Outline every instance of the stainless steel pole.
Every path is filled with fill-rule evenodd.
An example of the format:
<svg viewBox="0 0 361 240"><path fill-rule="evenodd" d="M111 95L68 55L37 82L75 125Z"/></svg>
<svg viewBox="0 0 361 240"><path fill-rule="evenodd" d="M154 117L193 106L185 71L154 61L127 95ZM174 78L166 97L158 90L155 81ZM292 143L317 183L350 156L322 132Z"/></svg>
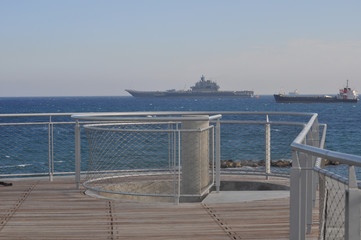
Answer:
<svg viewBox="0 0 361 240"><path fill-rule="evenodd" d="M269 116L267 114L266 116L266 120L267 124L265 124L265 164L266 176L266 180L269 180L271 162L271 136L269 120Z"/></svg>
<svg viewBox="0 0 361 240"><path fill-rule="evenodd" d="M217 119L216 126L216 191L219 192L220 190L220 168L221 164L220 162L221 154L220 137L220 119Z"/></svg>
<svg viewBox="0 0 361 240"><path fill-rule="evenodd" d="M346 190L346 194L345 215L345 240L357 239L361 239L360 228L360 221L361 213L360 208L361 196L361 192L358 188L356 176L354 166L349 166L349 179L348 190Z"/></svg>
<svg viewBox="0 0 361 240"><path fill-rule="evenodd" d="M80 183L80 174L81 156L80 152L81 150L80 131L80 125L78 120L76 120L75 131L75 175L76 189L79 189Z"/></svg>

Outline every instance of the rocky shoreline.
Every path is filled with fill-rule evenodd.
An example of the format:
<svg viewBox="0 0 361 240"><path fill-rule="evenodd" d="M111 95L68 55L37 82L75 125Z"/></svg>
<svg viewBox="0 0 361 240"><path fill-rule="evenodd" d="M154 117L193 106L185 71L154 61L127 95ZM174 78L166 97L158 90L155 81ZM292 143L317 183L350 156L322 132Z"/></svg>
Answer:
<svg viewBox="0 0 361 240"><path fill-rule="evenodd" d="M231 168L250 167L261 167L265 166L265 161L263 160L258 160L260 161L254 160L237 161L233 160L221 160L221 168ZM286 159L282 159L278 160L275 160L271 161L271 166L274 167L284 168L288 167L292 167L292 160ZM325 161L325 165L339 165L340 163L335 161L323 160Z"/></svg>

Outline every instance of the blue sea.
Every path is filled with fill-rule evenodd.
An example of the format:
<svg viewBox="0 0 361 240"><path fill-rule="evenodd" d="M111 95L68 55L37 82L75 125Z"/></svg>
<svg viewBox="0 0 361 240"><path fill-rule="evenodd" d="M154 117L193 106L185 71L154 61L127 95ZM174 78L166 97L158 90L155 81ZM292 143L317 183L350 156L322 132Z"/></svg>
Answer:
<svg viewBox="0 0 361 240"><path fill-rule="evenodd" d="M276 103L273 96L264 96L262 95L258 98L241 99L223 98L192 98L188 99L136 98L130 96L84 97L24 97L0 98L0 114L19 113L66 113L89 112L123 112L146 111L229 111L270 112L299 112L318 113L320 123L327 123L327 128L326 149L352 154L361 155L361 104L339 103L294 103L290 104L284 103ZM0 161L0 168L4 166L4 161Z"/></svg>

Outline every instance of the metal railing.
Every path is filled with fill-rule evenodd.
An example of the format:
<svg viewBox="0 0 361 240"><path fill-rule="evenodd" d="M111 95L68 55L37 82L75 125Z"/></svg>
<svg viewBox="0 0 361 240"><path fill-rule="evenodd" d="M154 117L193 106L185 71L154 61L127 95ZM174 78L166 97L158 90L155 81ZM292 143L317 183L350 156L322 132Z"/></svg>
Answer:
<svg viewBox="0 0 361 240"><path fill-rule="evenodd" d="M306 239L307 234L311 233L311 228L313 224L312 211L316 204L316 189L319 188L319 224L319 239L361 239L360 230L361 185L357 182L355 168L361 166L361 157L354 155L337 152L324 149L326 136L326 126L324 125L321 138L319 138L319 124L317 118L317 114L314 114L303 130L292 143L291 147L293 154L293 163L290 175L291 179L290 198L290 239ZM349 169L348 176L343 176L324 169L325 160L334 161L347 165Z"/></svg>
<svg viewBox="0 0 361 240"><path fill-rule="evenodd" d="M267 162L263 168L257 169L252 169L252 173L268 176L289 174L291 182L290 203L290 239L304 239L311 230L312 223L312 210L318 200L320 216L319 235L321 239L360 239L360 204L361 200L360 185L356 178L355 167L361 167L361 157L343 153L325 150L324 145L326 134L326 125L318 123L317 114L302 113L244 112L174 112L146 113L126 113L129 120L134 120L141 115L149 118L157 116L159 121L163 116L169 120L169 116L175 115L179 117L183 114L221 114L223 119L212 123L215 128L216 185L219 186L221 160L232 158L242 161L241 157L250 154L242 146L251 147L255 151L262 149L262 153L258 152ZM39 176L48 176L51 181L56 174L77 174L76 182L80 184L80 175L87 167L87 156L89 152L84 132L82 118L75 122L70 117L74 113L65 113L57 114L48 113L44 114L0 114L0 177ZM269 156L273 150L279 147L285 147L292 158L292 168L281 172L269 166L269 162L276 154ZM337 161L348 166L349 170L348 176L341 176L323 168L323 160L330 160ZM291 140L283 138L291 132L280 130L280 134L276 131L278 126L294 128L298 131L295 135L291 134ZM319 199L317 199L316 190L319 184ZM101 122L102 118L97 118L92 122ZM227 151L228 147L238 151ZM243 171L230 171L238 174ZM253 145L243 141L252 141ZM290 144L292 152L288 151ZM270 132L272 136L272 143L270 139ZM242 152L236 156L235 152ZM30 170L24 172L25 167ZM278 136L281 140L277 143ZM274 120L275 115L278 119ZM112 120L117 121L116 117Z"/></svg>
<svg viewBox="0 0 361 240"><path fill-rule="evenodd" d="M73 113L41 113L37 114L0 114L0 177L13 177L36 176L48 176L52 182L54 175L69 174L74 174L76 171L63 171L64 164L70 164L74 158L74 126L75 122L70 117Z"/></svg>
<svg viewBox="0 0 361 240"><path fill-rule="evenodd" d="M87 162L89 153L87 140L82 125L86 124L83 120L75 121L70 117L75 113L36 113L32 114L0 114L0 177L48 176L51 181L54 176L67 174L84 173L88 167ZM305 118L286 122L288 116L295 116L308 117L309 114L296 113L226 112L158 112L156 113L145 113L143 115L168 117L173 114L178 117L182 114L222 114L222 119L217 122L211 122L215 127L217 133L215 137L219 142L217 154L219 160L231 160L242 162L246 160L259 161L267 159L272 160L265 154L272 155L272 159L290 159L289 145L306 122ZM263 174L276 175L288 173L288 169L258 167L257 169L247 169L248 174L251 170L255 174ZM266 146L270 146L271 142L269 135L265 137L265 129L272 134L272 146L266 150ZM286 117L278 121L272 120L271 116ZM130 116L138 116L142 113L126 113ZM101 122L101 119L95 119L92 123ZM76 145L82 150L76 153ZM282 153L273 152L273 148ZM269 115L270 120L266 122ZM80 178L76 181L80 183Z"/></svg>
<svg viewBox="0 0 361 240"><path fill-rule="evenodd" d="M133 112L127 113L88 113L75 115L72 117L79 121L97 121L123 123L146 123L159 122L176 123L184 121L195 121L204 119L204 117L194 117L197 116L203 116L214 115L209 119L215 126L215 140L216 172L215 185L218 192L220 185L221 156L225 158L224 150L230 148L230 152L238 152L237 148L242 147L237 143L227 144L233 141L237 142L242 138L253 142L253 144L248 144L248 148L257 149L254 145L261 143L263 138L264 144L261 148L265 149L263 155L264 157L265 167L260 170L256 170L252 169L252 171L246 170L247 174L254 174L265 175L268 180L268 176L279 176L288 177L283 173L275 171L271 171L271 125L280 126L303 127L306 123L308 119L313 114L305 113L251 112ZM300 117L307 118L305 122L295 121L269 121L270 116L286 117L285 116ZM76 154L76 166L80 166L80 154ZM252 126L245 131L245 129L237 129L233 126ZM77 171L76 181L78 187L80 183L80 172ZM279 145L285 145L287 150L292 140L289 140L288 146L283 140ZM227 131L224 131L227 125L231 128ZM76 152L81 152L78 145ZM246 132L246 136L242 136L242 132ZM263 130L264 132L264 137L261 136ZM258 120L252 119L256 116ZM142 132L142 130L138 129L136 131ZM242 172L238 171L235 173L239 174ZM77 125L80 130L80 124L77 124ZM259 126L264 126L264 128L259 128ZM258 135L258 140L254 137ZM231 139L227 134L231 135ZM219 119L222 115L222 120Z"/></svg>
<svg viewBox="0 0 361 240"><path fill-rule="evenodd" d="M182 118L182 122L142 121L132 122L128 120L124 122L119 121L84 125L89 142L90 164L83 186L95 193L107 197L141 201L175 201L176 204L187 199L200 198L208 193L214 182L214 126L208 126L209 120L215 117L208 116L201 121L206 123L199 129L195 126L187 127Z"/></svg>

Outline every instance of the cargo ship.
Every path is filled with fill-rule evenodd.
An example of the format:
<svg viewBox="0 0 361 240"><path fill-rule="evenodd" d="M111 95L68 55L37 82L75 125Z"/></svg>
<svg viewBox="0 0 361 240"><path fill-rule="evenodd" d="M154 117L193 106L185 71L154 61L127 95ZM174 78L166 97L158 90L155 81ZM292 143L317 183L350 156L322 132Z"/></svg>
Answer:
<svg viewBox="0 0 361 240"><path fill-rule="evenodd" d="M339 93L335 96L324 95L322 96L305 96L299 95L296 93L288 95L280 94L274 94L275 101L278 103L337 103L341 102L346 103L356 103L359 101L359 97L357 91L350 88L349 88L348 84L348 80L345 88L339 90Z"/></svg>
<svg viewBox="0 0 361 240"><path fill-rule="evenodd" d="M242 91L220 91L217 83L210 80L206 80L202 74L200 82L199 80L196 84L189 89L191 90L175 90L175 89L164 91L144 91L132 90L126 89L126 91L135 97L151 98L155 97L158 98L162 97L166 98L175 97L222 97L245 98L250 98L254 97L254 92L246 90Z"/></svg>

